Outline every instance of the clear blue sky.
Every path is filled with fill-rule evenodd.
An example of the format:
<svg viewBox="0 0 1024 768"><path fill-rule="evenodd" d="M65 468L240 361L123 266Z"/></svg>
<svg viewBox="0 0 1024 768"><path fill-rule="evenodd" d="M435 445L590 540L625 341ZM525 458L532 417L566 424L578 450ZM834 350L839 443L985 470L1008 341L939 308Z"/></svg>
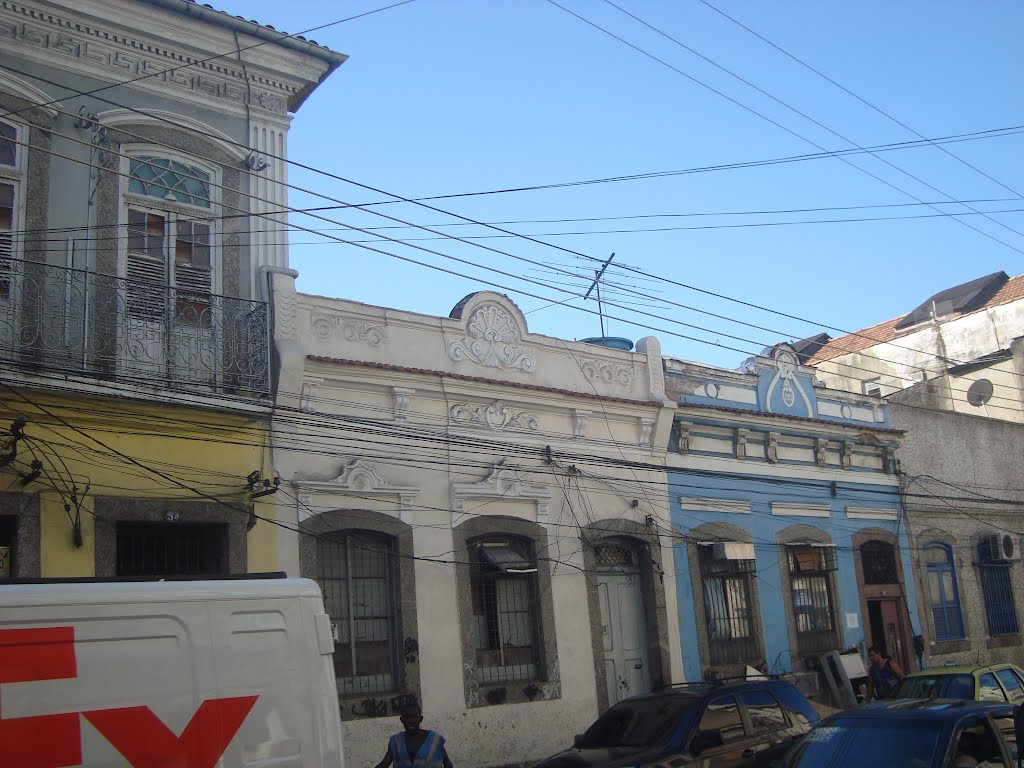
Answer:
<svg viewBox="0 0 1024 768"><path fill-rule="evenodd" d="M854 146L686 51L667 34L863 147L918 139L696 0L614 0L657 32L602 0L557 0L565 7L635 45L634 49L544 0L416 0L406 5L309 34L351 58L309 99L293 121L290 159L405 197L453 194L704 167L816 153L819 149L680 74L684 72L833 152ZM970 204L981 211L1024 208L1024 133L944 145L997 181L987 178L931 146L880 154L942 193L863 153L848 160L908 192L901 192L834 158L776 165L436 201L443 210L486 222L532 221L501 226L580 254L621 262L670 279L815 321L806 323L757 311L677 286L610 272L610 279L649 295L764 326L768 332L622 294L612 298L658 316L641 319L628 309L608 307L606 312L662 328L658 332L610 319L607 332L635 339L654 332L669 355L735 368L746 354L671 336L670 330L752 352L775 341L811 335L827 324L852 331L906 312L940 289L995 271L1024 273L1024 233L1022 212L961 217L1005 246L923 205L782 214L692 216L698 214L898 204L958 200L1003 200ZM1023 125L1024 2L999 1L712 2L719 8L929 138ZM531 330L570 339L598 335L598 318L523 295L523 291L565 301L568 295L416 250L412 244L550 284L581 281L449 239L378 247L478 278L467 281L348 245L306 244L322 238L295 232L291 254L301 290L442 316L466 293L498 281L528 314ZM216 0L217 7L292 33L389 4L387 0L323 1ZM594 265L573 254L513 237L474 241L522 257L591 275ZM379 201L386 196L293 167L291 182L347 202ZM401 203L377 209L418 225L451 224L451 216ZM893 221L722 228L734 224L926 215ZM345 224L374 228L396 223L350 209L322 214ZM399 239L433 236L413 228L382 231ZM461 236L496 234L478 226L445 228ZM323 205L327 202L293 192L292 205ZM331 224L295 215L292 223L319 229ZM947 202L942 212L964 212L968 208Z"/></svg>

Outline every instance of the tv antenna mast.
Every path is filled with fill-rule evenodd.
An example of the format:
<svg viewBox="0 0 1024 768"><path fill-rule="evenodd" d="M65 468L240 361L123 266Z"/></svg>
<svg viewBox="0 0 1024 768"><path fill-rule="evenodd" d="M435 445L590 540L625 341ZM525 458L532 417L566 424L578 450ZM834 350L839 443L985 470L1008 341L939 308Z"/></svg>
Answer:
<svg viewBox="0 0 1024 768"><path fill-rule="evenodd" d="M601 268L595 271L595 277L583 298L585 301L596 288L596 298L598 305L598 311L600 323L601 337L605 337L605 331L602 302L600 288L600 282L607 268L615 257L614 251L602 264Z"/></svg>

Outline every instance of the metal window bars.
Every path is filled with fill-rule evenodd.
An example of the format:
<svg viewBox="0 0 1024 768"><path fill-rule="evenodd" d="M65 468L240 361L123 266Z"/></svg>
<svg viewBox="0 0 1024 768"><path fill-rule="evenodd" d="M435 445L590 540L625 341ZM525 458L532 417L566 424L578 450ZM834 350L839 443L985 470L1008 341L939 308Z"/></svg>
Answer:
<svg viewBox="0 0 1024 768"><path fill-rule="evenodd" d="M879 540L870 540L862 544L859 549L861 558L863 577L865 585L897 584L899 580L895 549L891 543Z"/></svg>
<svg viewBox="0 0 1024 768"><path fill-rule="evenodd" d="M834 649L838 643L838 628L835 616L834 586L831 573L838 569L835 548L831 546L811 545L789 545L787 549L793 616L797 639L797 650L799 654L812 653Z"/></svg>
<svg viewBox="0 0 1024 768"><path fill-rule="evenodd" d="M756 572L755 561L747 559L724 559L715 557L712 544L703 544L698 546L704 606L708 637L709 661L712 666L745 663L753 664L761 660L762 655L756 629L753 598L755 586L753 582Z"/></svg>
<svg viewBox="0 0 1024 768"><path fill-rule="evenodd" d="M1017 634L1019 628L1010 573L1010 561L993 559L987 540L978 545L978 565L983 596L989 628L989 635L994 636Z"/></svg>
<svg viewBox="0 0 1024 768"><path fill-rule="evenodd" d="M345 531L320 536L317 544L318 564L317 580L324 595L325 608L331 620L335 646L334 665L339 693L343 695L370 694L395 691L400 683L397 642L398 630L397 560L392 537L364 531Z"/></svg>
<svg viewBox="0 0 1024 768"><path fill-rule="evenodd" d="M469 545L471 598L473 611L473 631L478 681L483 684L536 679L541 671L542 663L537 566L531 542L517 537L489 537L472 541Z"/></svg>

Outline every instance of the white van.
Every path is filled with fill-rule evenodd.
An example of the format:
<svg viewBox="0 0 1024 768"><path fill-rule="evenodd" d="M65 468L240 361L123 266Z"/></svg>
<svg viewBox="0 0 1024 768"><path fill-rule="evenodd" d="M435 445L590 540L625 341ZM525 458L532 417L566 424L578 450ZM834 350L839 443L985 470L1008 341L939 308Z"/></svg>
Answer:
<svg viewBox="0 0 1024 768"><path fill-rule="evenodd" d="M341 731L332 658L334 640L317 583L308 580L279 578L238 580L11 584L0 586L0 766L15 768L116 768L343 768Z"/></svg>

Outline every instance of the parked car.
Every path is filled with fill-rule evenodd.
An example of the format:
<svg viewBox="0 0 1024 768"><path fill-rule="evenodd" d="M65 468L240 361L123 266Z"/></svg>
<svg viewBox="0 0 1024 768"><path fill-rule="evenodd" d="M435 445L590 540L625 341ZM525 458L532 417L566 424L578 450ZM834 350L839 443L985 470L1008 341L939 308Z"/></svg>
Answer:
<svg viewBox="0 0 1024 768"><path fill-rule="evenodd" d="M808 700L787 680L764 679L755 681L726 681L682 684L620 701L605 712L583 734L576 737L573 747L535 764L534 768L610 768L630 766L758 766L780 758L795 739L804 734L820 719Z"/></svg>
<svg viewBox="0 0 1024 768"><path fill-rule="evenodd" d="M1024 671L1012 664L998 664L986 666L970 666L938 667L910 674L903 679L888 699L913 699L928 698L961 699L1014 703L1024 701Z"/></svg>
<svg viewBox="0 0 1024 768"><path fill-rule="evenodd" d="M1017 727L1014 716L1022 710L1006 703L1000 704L931 699L888 701L869 707L848 710L834 715L823 721L797 742L777 765L782 768L878 768L890 766L904 768L941 768L975 766L1017 768Z"/></svg>

